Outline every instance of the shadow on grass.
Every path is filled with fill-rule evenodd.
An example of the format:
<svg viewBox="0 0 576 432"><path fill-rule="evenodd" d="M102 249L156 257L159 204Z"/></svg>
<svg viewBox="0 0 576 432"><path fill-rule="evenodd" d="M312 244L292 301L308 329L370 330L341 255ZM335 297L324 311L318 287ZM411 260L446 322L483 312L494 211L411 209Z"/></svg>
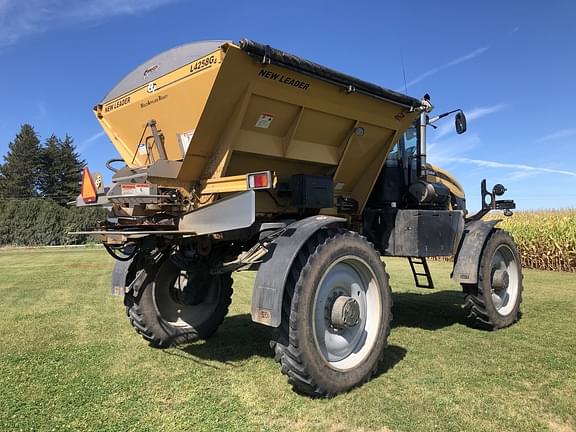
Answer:
<svg viewBox="0 0 576 432"><path fill-rule="evenodd" d="M203 343L196 343L179 347L181 351L197 358L229 364L239 361L248 359L255 356L260 357L272 357L272 351L269 344L272 334L272 329L252 322L250 314L240 314L226 317L223 323L215 334Z"/></svg>
<svg viewBox="0 0 576 432"><path fill-rule="evenodd" d="M215 335L206 341L182 346L174 350L164 351L170 355L180 356L203 365L214 368L219 368L218 363L228 367L236 367L241 366L240 362L254 357L269 358L274 357L269 342L272 337L273 329L252 322L250 314L241 314L227 317ZM421 293L393 293L394 304L392 328L405 327L419 328L434 331L458 323L465 323L465 315L461 308L462 298L460 293L452 291L434 291ZM389 344L384 355L384 361L376 375L380 375L393 368L405 358L407 351L404 347Z"/></svg>
<svg viewBox="0 0 576 432"><path fill-rule="evenodd" d="M431 291L427 292L423 290L423 293L393 293L393 302L394 300L392 328L402 327L419 328L426 330L436 330L456 324L466 324L466 315L462 307L463 301L463 297L462 293L455 291Z"/></svg>

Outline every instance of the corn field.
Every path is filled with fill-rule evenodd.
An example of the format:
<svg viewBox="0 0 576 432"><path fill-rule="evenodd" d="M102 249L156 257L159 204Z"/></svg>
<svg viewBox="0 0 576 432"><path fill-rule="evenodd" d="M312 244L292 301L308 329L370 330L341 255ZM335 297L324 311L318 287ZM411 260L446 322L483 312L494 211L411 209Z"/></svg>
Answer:
<svg viewBox="0 0 576 432"><path fill-rule="evenodd" d="M491 218L503 219L497 226L510 232L518 246L524 268L558 271L576 272L576 209L570 210L549 210L517 212L510 218L495 214Z"/></svg>
<svg viewBox="0 0 576 432"><path fill-rule="evenodd" d="M524 268L555 271L576 272L576 209L568 210L555 210L521 211L515 212L512 217L505 217L502 213L494 212L489 214L485 219L502 219L497 227L504 229L512 235L518 247L522 262ZM436 257L432 260L441 261L452 261L452 257Z"/></svg>

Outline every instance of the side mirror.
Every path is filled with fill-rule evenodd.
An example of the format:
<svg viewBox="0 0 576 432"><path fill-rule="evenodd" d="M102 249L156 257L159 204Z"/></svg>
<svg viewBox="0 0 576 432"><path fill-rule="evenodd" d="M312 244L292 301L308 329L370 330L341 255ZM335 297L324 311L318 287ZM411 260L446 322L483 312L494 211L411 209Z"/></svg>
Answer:
<svg viewBox="0 0 576 432"><path fill-rule="evenodd" d="M455 127L457 134L461 134L467 131L467 123L466 118L463 112L461 111L456 114L455 119Z"/></svg>

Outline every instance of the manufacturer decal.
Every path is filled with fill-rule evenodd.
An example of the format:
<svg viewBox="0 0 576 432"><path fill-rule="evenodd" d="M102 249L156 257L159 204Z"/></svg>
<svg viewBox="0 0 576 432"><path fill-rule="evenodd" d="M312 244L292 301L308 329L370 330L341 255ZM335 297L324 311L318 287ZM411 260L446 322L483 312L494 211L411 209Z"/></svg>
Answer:
<svg viewBox="0 0 576 432"><path fill-rule="evenodd" d="M107 113L130 103L130 96L123 98L115 101L109 104L104 107L104 112Z"/></svg>
<svg viewBox="0 0 576 432"><path fill-rule="evenodd" d="M259 309L258 312L259 320L260 318L261 322L265 322L266 323L271 321L271 312L267 310L261 309Z"/></svg>
<svg viewBox="0 0 576 432"><path fill-rule="evenodd" d="M206 69L217 63L217 59L215 55L210 55L210 56L203 58L192 63L190 69L190 73L193 74L205 69Z"/></svg>
<svg viewBox="0 0 576 432"><path fill-rule="evenodd" d="M264 69L260 69L258 76L264 78L304 90L308 90L310 86L310 83L279 73Z"/></svg>
<svg viewBox="0 0 576 432"><path fill-rule="evenodd" d="M140 108L144 108L150 105L164 100L168 98L168 95L158 95L157 97L153 99L149 99L145 102L140 103Z"/></svg>
<svg viewBox="0 0 576 432"><path fill-rule="evenodd" d="M156 91L157 87L157 86L155 82L150 82L149 84L148 82L147 91L148 93L152 93Z"/></svg>
<svg viewBox="0 0 576 432"><path fill-rule="evenodd" d="M155 65L154 65L149 68L145 69L143 74L145 78L146 77L153 72L155 72L159 67L159 65L157 64Z"/></svg>
<svg viewBox="0 0 576 432"><path fill-rule="evenodd" d="M394 118L398 121L402 121L405 117L405 113L402 111L399 112L399 113L394 116Z"/></svg>

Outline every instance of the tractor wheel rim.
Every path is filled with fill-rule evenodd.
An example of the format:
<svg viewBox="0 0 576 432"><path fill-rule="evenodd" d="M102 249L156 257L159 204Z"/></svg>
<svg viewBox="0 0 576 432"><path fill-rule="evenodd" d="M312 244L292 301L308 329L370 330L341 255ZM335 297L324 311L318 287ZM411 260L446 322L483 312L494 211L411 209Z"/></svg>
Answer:
<svg viewBox="0 0 576 432"><path fill-rule="evenodd" d="M331 264L322 277L316 292L313 308L313 329L316 346L324 360L331 367L338 370L348 370L354 368L367 357L376 343L382 317L381 295L376 276L368 264L361 258L354 256L343 256ZM350 327L338 328L334 327L331 322L331 314L335 300L341 296L349 296L356 302L359 309L359 317L356 324Z"/></svg>
<svg viewBox="0 0 576 432"><path fill-rule="evenodd" d="M174 290L180 289L186 285L188 281L186 272L182 270L177 270L177 272L172 278L168 278L169 283L164 283L158 280L154 284L154 299L155 307L159 317L164 321L175 327L196 327L203 323L211 317L217 306L220 287L219 283L213 285L204 299L201 303L194 305L189 305L179 301L178 297L174 294Z"/></svg>
<svg viewBox="0 0 576 432"><path fill-rule="evenodd" d="M506 285L502 287L498 286L491 286L491 291L492 301L498 313L503 316L509 315L513 310L515 306L519 289L519 278L518 265L514 253L508 245L502 244L496 249L491 262L491 271L490 278L491 284L494 277L494 273L503 271L507 273L508 279Z"/></svg>

